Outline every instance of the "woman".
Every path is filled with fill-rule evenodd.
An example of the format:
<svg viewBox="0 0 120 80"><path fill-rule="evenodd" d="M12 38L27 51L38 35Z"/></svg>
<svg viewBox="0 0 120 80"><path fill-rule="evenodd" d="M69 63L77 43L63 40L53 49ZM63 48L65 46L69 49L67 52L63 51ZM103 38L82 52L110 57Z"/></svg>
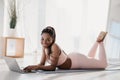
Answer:
<svg viewBox="0 0 120 80"><path fill-rule="evenodd" d="M97 40L90 51L88 55L88 56L83 55L79 53L71 53L67 55L55 42L56 36L54 28L50 26L49 26L44 29L43 30L41 34L41 39L42 51L42 55L40 64L36 65L27 66L27 67L23 69L27 72L30 72L32 70L42 70L53 71L57 68L56 67L60 69L82 69L82 68L86 69L90 68L88 69L96 69L103 68L103 69L107 67L107 63L105 51L103 41L105 37L106 33L107 32L101 32L97 39ZM98 59L95 58L96 51L98 47L99 44L99 52ZM50 65L45 65L45 63L46 61L50 63Z"/></svg>

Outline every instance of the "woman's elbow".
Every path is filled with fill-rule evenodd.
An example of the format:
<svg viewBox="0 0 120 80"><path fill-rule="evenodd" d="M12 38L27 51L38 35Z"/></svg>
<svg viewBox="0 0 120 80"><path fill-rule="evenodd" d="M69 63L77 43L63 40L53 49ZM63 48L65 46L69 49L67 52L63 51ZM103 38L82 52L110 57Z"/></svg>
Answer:
<svg viewBox="0 0 120 80"><path fill-rule="evenodd" d="M52 66L50 69L50 71L55 71L56 69L56 67Z"/></svg>
<svg viewBox="0 0 120 80"><path fill-rule="evenodd" d="M56 67L54 66L50 66L46 68L45 67L44 71L55 71L56 69Z"/></svg>

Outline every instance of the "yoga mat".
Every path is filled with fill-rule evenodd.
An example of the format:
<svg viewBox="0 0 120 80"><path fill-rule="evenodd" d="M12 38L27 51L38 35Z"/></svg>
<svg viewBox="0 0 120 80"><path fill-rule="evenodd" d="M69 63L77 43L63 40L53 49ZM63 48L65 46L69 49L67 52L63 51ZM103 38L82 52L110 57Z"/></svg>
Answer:
<svg viewBox="0 0 120 80"><path fill-rule="evenodd" d="M111 64L113 65L109 65L106 69L76 69L72 70L71 68L71 70L67 70L57 69L54 71L47 71L39 70L35 72L48 74L61 73L69 73L82 72L94 72L98 71L96 72L101 71L120 71L120 64Z"/></svg>

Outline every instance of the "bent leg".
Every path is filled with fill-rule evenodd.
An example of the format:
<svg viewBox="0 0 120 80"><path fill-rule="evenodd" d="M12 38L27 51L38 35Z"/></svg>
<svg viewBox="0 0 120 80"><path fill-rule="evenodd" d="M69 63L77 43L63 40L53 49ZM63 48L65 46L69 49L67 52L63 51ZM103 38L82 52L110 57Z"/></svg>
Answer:
<svg viewBox="0 0 120 80"><path fill-rule="evenodd" d="M95 42L91 49L90 50L88 54L88 57L90 57L94 58L95 57L98 46L98 42Z"/></svg>
<svg viewBox="0 0 120 80"><path fill-rule="evenodd" d="M88 68L91 69L89 68L93 69L104 68L108 67L107 66L106 54L105 51L104 46L102 42L99 43L99 52L98 59L92 58L90 58L84 55L78 53L74 53L67 55L71 58L72 64L71 68L74 69L84 68ZM98 49L94 49L97 47L94 47L98 45L98 44L97 42L93 48L93 51L95 55L95 50L96 50Z"/></svg>
<svg viewBox="0 0 120 80"><path fill-rule="evenodd" d="M68 55L70 58L72 62L71 70L72 69L82 69L80 68L85 69L92 69L105 68L102 64L101 66L102 62L101 61L93 58L89 58L86 56L81 54L73 53Z"/></svg>
<svg viewBox="0 0 120 80"><path fill-rule="evenodd" d="M93 59L89 58L87 59L86 57L86 64L88 65L84 65L83 68L106 68L107 67L107 63L106 54L103 42L99 42L98 45L99 43L99 48L98 59L92 58ZM93 48L93 50L94 50L94 49ZM97 49L96 48L96 50L97 50ZM91 52L91 54L92 54L92 53ZM94 54L95 54L95 53L94 52Z"/></svg>
<svg viewBox="0 0 120 80"><path fill-rule="evenodd" d="M99 53L98 57L100 62L101 62L101 65L105 67L107 66L107 61L106 54L103 42L100 42L99 45Z"/></svg>

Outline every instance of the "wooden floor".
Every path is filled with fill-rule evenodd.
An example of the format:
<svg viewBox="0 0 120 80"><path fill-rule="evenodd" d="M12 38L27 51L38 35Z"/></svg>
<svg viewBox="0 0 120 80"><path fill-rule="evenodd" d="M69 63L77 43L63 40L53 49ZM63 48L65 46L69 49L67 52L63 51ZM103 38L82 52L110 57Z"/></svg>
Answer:
<svg viewBox="0 0 120 80"><path fill-rule="evenodd" d="M77 71L73 70L66 71L64 70L52 71L50 72L46 71L34 73L30 73L24 74L19 73L10 71L7 65L6 66L6 62L2 59L0 59L0 80L74 80L72 79L77 80L115 80L113 79L118 80L120 80L120 61L116 60L118 61L112 60L114 61L109 61L109 65L106 70L75 70ZM39 58L31 56L26 56L28 57L25 57L21 59L17 59L18 62L20 66L24 67L28 65L29 64L37 64L39 62Z"/></svg>

